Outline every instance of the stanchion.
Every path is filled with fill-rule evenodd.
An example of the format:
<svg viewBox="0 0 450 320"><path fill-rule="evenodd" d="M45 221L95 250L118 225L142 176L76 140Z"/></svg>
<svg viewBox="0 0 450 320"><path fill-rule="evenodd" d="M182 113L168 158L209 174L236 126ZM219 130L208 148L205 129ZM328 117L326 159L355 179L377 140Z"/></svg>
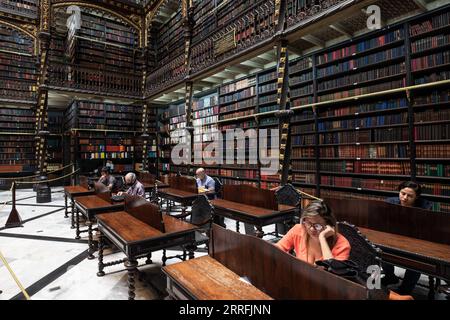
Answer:
<svg viewBox="0 0 450 320"><path fill-rule="evenodd" d="M61 177L49 180L41 181L19 182L14 181L13 180L11 192L12 190L12 209L4 228L8 228L21 227L23 226L22 221L18 212L16 208L16 188L17 184L29 185L38 184L46 184L66 178L78 172L81 169L77 169L77 170L71 173Z"/></svg>
<svg viewBox="0 0 450 320"><path fill-rule="evenodd" d="M12 209L5 225L5 228L10 228L21 227L23 226L21 218L16 208L16 183L15 180L12 184Z"/></svg>

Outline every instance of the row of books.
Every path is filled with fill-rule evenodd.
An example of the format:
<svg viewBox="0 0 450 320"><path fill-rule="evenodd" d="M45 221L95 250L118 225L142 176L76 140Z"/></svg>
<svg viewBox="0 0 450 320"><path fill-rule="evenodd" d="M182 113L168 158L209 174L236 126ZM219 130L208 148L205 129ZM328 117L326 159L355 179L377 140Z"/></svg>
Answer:
<svg viewBox="0 0 450 320"><path fill-rule="evenodd" d="M400 80L388 81L378 84L360 87L360 88L344 90L330 94L319 95L318 102L322 102L341 99L355 96L377 92L385 91L393 89L402 88L406 86L406 79L404 78Z"/></svg>
<svg viewBox="0 0 450 320"><path fill-rule="evenodd" d="M431 93L414 97L414 105L417 106L417 105L434 104L448 102L450 102L450 89L443 89L441 90L432 90Z"/></svg>
<svg viewBox="0 0 450 320"><path fill-rule="evenodd" d="M420 163L416 164L416 171L418 176L424 176L443 177L450 177L450 165L448 164L435 164L433 163L429 164Z"/></svg>
<svg viewBox="0 0 450 320"><path fill-rule="evenodd" d="M194 111L193 114L194 118L197 119L201 118L210 117L218 114L219 112L219 106L215 106L210 108L201 109L198 111ZM227 108L229 107L228 105Z"/></svg>
<svg viewBox="0 0 450 320"><path fill-rule="evenodd" d="M441 124L437 125L430 125L416 126L414 129L414 136L416 140L450 140L450 124Z"/></svg>
<svg viewBox="0 0 450 320"><path fill-rule="evenodd" d="M255 109L248 109L246 110L228 114L220 115L219 120L224 120L237 118L251 115L255 114Z"/></svg>
<svg viewBox="0 0 450 320"><path fill-rule="evenodd" d="M258 97L258 102L260 105L263 104L272 103L276 103L278 96L278 94L276 93L268 95Z"/></svg>
<svg viewBox="0 0 450 320"><path fill-rule="evenodd" d="M118 146L106 145L80 145L79 151L84 152L93 152L97 151L114 152L133 152L134 150L134 146L116 145Z"/></svg>
<svg viewBox="0 0 450 320"><path fill-rule="evenodd" d="M345 129L366 128L384 126L388 125L407 124L408 122L408 112L401 112L403 113L377 116L365 118L358 118L350 119L319 122L318 127L319 131L324 131L336 129Z"/></svg>
<svg viewBox="0 0 450 320"><path fill-rule="evenodd" d="M258 93L261 94L269 92L276 90L277 90L278 86L278 84L276 83L268 83L270 84L265 84L258 87Z"/></svg>
<svg viewBox="0 0 450 320"><path fill-rule="evenodd" d="M240 100L245 99L252 97L256 94L256 90L254 86L248 88L241 91L234 92L233 94L222 96L219 99L219 103L222 104L233 102Z"/></svg>
<svg viewBox="0 0 450 320"><path fill-rule="evenodd" d="M234 170L224 169L220 169L220 176L229 177L241 178L246 179L258 179L259 175L259 174L258 170Z"/></svg>
<svg viewBox="0 0 450 320"><path fill-rule="evenodd" d="M357 116L362 113L377 111L389 110L393 109L406 108L408 107L408 101L404 98L400 98L398 99L394 99L382 101L371 103L359 103L351 105L352 106L338 107L332 106L318 109L319 117L337 117L342 116L353 115Z"/></svg>
<svg viewBox="0 0 450 320"><path fill-rule="evenodd" d="M230 84L224 85L220 87L219 92L220 95L226 95L224 94L234 93L234 92L245 88L252 87L256 85L256 77L249 77Z"/></svg>
<svg viewBox="0 0 450 320"><path fill-rule="evenodd" d="M292 86L293 86L304 83L304 82L308 82L313 80L313 74L312 72L308 72L306 73L302 73L302 74L290 77L289 81L289 85Z"/></svg>
<svg viewBox="0 0 450 320"><path fill-rule="evenodd" d="M431 195L440 196L450 197L450 185L446 185L439 183L432 184L430 183L421 183L422 191L423 194L427 194Z"/></svg>
<svg viewBox="0 0 450 320"><path fill-rule="evenodd" d="M425 38L415 41L411 44L411 49L412 53L418 53L429 49L442 47L450 44L450 34L442 34L438 35Z"/></svg>
<svg viewBox="0 0 450 320"><path fill-rule="evenodd" d="M430 55L425 56L423 57L412 59L411 63L412 69L412 71L419 71L441 65L450 64L450 50L442 52L441 52Z"/></svg>
<svg viewBox="0 0 450 320"><path fill-rule="evenodd" d="M403 44L402 46L371 54L355 59L335 64L325 67L317 69L317 77L320 78L325 77L336 74L346 72L370 65L384 62L388 64L389 60L390 60L405 56L405 47Z"/></svg>
<svg viewBox="0 0 450 320"><path fill-rule="evenodd" d="M86 152L88 153L80 153L80 159L86 160L93 159L124 159L131 158L133 155L127 152L108 152L110 153L102 152L94 152L90 153Z"/></svg>
<svg viewBox="0 0 450 320"><path fill-rule="evenodd" d="M410 154L409 145L405 144L394 144L390 145L371 145L349 146L345 146L324 147L320 148L320 157L327 158L338 158L336 157L345 158L368 158L372 159L383 158L409 158Z"/></svg>
<svg viewBox="0 0 450 320"><path fill-rule="evenodd" d="M391 31L384 35L370 39L364 40L352 45L336 50L327 53L321 54L316 56L316 61L318 65L324 64L330 62L353 56L356 54L376 48L379 48L387 44L395 42L404 39L405 35L404 33L404 29L400 29Z"/></svg>
<svg viewBox="0 0 450 320"><path fill-rule="evenodd" d="M239 110L248 108L255 107L257 102L257 101L256 97L253 97L253 98L240 101L235 103L220 107L220 113L225 113L233 111L239 111Z"/></svg>
<svg viewBox="0 0 450 320"><path fill-rule="evenodd" d="M357 86L359 83L372 81L405 73L406 71L406 66L404 62L401 63L379 68L366 71L355 74L350 75L346 75L336 79L320 82L318 84L318 88L319 92L321 91L339 88L352 85Z"/></svg>
<svg viewBox="0 0 450 320"><path fill-rule="evenodd" d="M277 80L277 76L278 76L276 69L275 71L270 72L259 75L258 76L258 82L260 83L273 81Z"/></svg>
<svg viewBox="0 0 450 320"><path fill-rule="evenodd" d="M363 174L391 175L411 175L410 161L397 161L393 162L383 161L380 162L376 161L324 161L320 163L320 170L324 172L348 173Z"/></svg>
<svg viewBox="0 0 450 320"><path fill-rule="evenodd" d="M314 174L310 174L294 173L292 176L293 180L297 183L304 184L316 184L316 175Z"/></svg>
<svg viewBox="0 0 450 320"><path fill-rule="evenodd" d="M311 69L313 65L313 61L311 57L306 57L308 58L303 58L294 60L293 62L289 64L289 73L292 74L305 71Z"/></svg>
<svg viewBox="0 0 450 320"><path fill-rule="evenodd" d="M290 94L293 99L300 96L308 95L312 95L314 90L313 84L311 84L303 87L290 90ZM313 102L311 97L311 99L303 100L304 103L300 103L299 105L301 105L311 103ZM295 106L296 106L295 102L294 105Z"/></svg>
<svg viewBox="0 0 450 320"><path fill-rule="evenodd" d="M398 186L403 182L399 180L391 180L369 179L354 178L348 177L326 176L321 176L321 184L336 187L342 187L357 188L373 190L396 191Z"/></svg>
<svg viewBox="0 0 450 320"><path fill-rule="evenodd" d="M439 70L437 71L432 73L419 75L415 77L414 78L414 83L417 84L424 84L428 83L441 81L450 79L450 71L443 70Z"/></svg>
<svg viewBox="0 0 450 320"><path fill-rule="evenodd" d="M410 35L413 36L421 35L422 34L450 25L450 15L449 11L444 13L440 14L430 18L420 23L410 26Z"/></svg>
<svg viewBox="0 0 450 320"><path fill-rule="evenodd" d="M397 127L395 128L388 128L371 131L344 132L321 134L319 137L320 141L325 144L340 143L348 143L379 142L390 142L394 141L397 142L402 141L406 142L409 141L409 131L407 127Z"/></svg>

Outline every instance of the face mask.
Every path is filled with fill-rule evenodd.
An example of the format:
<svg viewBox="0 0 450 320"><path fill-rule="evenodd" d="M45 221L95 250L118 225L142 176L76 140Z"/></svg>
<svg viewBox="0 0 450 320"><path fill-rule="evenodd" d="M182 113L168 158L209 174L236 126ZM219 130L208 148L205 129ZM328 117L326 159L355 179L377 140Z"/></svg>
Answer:
<svg viewBox="0 0 450 320"><path fill-rule="evenodd" d="M130 187L134 185L134 183L126 183L126 185Z"/></svg>

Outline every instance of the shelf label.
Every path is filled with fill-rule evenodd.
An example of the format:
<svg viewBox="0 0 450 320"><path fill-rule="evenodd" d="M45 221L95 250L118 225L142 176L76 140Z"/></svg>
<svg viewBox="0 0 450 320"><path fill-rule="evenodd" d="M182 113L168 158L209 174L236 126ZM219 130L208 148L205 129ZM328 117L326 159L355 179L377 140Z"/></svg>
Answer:
<svg viewBox="0 0 450 320"><path fill-rule="evenodd" d="M215 56L218 56L231 50L237 47L236 41L235 38L235 30L234 28L228 32L224 34L220 37L216 39L213 39L214 52Z"/></svg>

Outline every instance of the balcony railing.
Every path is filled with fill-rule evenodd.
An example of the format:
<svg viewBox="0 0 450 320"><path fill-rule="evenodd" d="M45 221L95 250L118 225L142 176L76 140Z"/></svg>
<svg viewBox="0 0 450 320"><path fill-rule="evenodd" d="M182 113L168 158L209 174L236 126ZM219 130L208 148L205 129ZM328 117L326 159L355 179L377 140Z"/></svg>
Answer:
<svg viewBox="0 0 450 320"><path fill-rule="evenodd" d="M300 23L304 22L309 19L313 18L324 12L332 7L344 4L350 0L323 0L307 1L305 6L297 6L297 0L287 0L287 7L289 8L286 13L287 25L289 27L293 26Z"/></svg>
<svg viewBox="0 0 450 320"><path fill-rule="evenodd" d="M273 0L262 2L252 10L241 16L218 31L211 36L196 44L192 47L191 60L191 69L192 73L196 73L227 58L243 51L269 38L274 35L276 26L275 5ZM224 39L229 39L229 41L224 41Z"/></svg>
<svg viewBox="0 0 450 320"><path fill-rule="evenodd" d="M170 85L182 80L186 77L187 73L185 62L184 53L173 60L169 63L154 71L150 71L150 75L146 78L146 92L145 92L147 96L157 92L161 89L170 86Z"/></svg>
<svg viewBox="0 0 450 320"><path fill-rule="evenodd" d="M140 97L142 96L142 75L138 74L124 74L116 73L100 70L95 70L74 65L66 64L60 64L53 62L49 64L49 71L48 84L53 87L74 89L97 93L127 96Z"/></svg>

